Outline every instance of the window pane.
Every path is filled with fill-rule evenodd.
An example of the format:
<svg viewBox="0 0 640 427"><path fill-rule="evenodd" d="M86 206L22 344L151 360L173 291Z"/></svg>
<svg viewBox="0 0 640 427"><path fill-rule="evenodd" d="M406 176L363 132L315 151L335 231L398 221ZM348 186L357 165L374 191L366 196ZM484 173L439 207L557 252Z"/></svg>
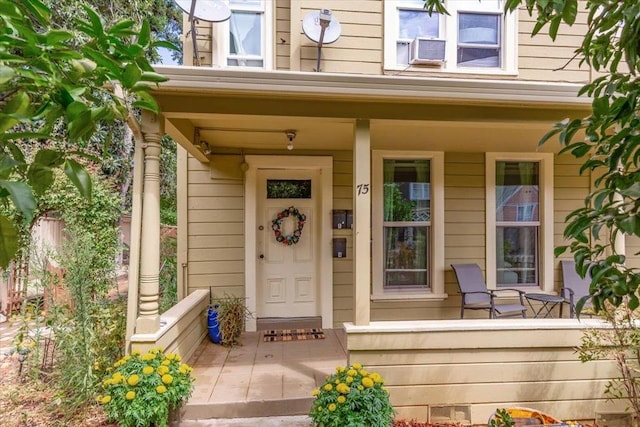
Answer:
<svg viewBox="0 0 640 427"><path fill-rule="evenodd" d="M243 12L233 11L230 20L229 29L230 27L230 53L233 55L254 55L261 56L262 52L261 43L261 36L262 32L261 25L261 13Z"/></svg>
<svg viewBox="0 0 640 427"><path fill-rule="evenodd" d="M539 226L497 226L496 232L497 285L507 287L515 285L537 285L538 281L537 275L538 271L538 240Z"/></svg>
<svg viewBox="0 0 640 427"><path fill-rule="evenodd" d="M406 42L397 42L397 49L396 54L397 58L396 61L397 64L405 64L405 65L409 64L409 52L410 44Z"/></svg>
<svg viewBox="0 0 640 427"><path fill-rule="evenodd" d="M484 49L474 48L458 47L458 65L462 67L475 67L494 68L498 68L501 66L500 59L500 49Z"/></svg>
<svg viewBox="0 0 640 427"><path fill-rule="evenodd" d="M263 61L261 60L233 58L229 58L227 61L227 65L230 66L236 66L257 67L263 67Z"/></svg>
<svg viewBox="0 0 640 427"><path fill-rule="evenodd" d="M430 17L426 10L407 10L401 9L398 11L399 15L399 39L413 39L417 37L439 37L439 13L433 13Z"/></svg>
<svg viewBox="0 0 640 427"><path fill-rule="evenodd" d="M430 160L393 160L385 159L383 165L384 181L384 211L383 220L387 222L418 221L430 221Z"/></svg>
<svg viewBox="0 0 640 427"><path fill-rule="evenodd" d="M246 6L259 7L261 6L262 0L230 0L230 6L234 7Z"/></svg>
<svg viewBox="0 0 640 427"><path fill-rule="evenodd" d="M539 221L539 162L501 162L496 162L496 221L501 222L508 222Z"/></svg>
<svg viewBox="0 0 640 427"><path fill-rule="evenodd" d="M311 180L271 180L267 180L267 199L311 199Z"/></svg>
<svg viewBox="0 0 640 427"><path fill-rule="evenodd" d="M416 287L425 288L429 286L428 279L428 227L385 227L384 231L385 249L385 264L384 287Z"/></svg>
<svg viewBox="0 0 640 427"><path fill-rule="evenodd" d="M500 15L490 14L482 14L460 13L458 16L458 56L457 61L459 66L480 67L501 67L500 56Z"/></svg>
<svg viewBox="0 0 640 427"><path fill-rule="evenodd" d="M488 45L495 45L499 44L499 15L485 14L478 14L460 13L458 25L458 43L465 43Z"/></svg>

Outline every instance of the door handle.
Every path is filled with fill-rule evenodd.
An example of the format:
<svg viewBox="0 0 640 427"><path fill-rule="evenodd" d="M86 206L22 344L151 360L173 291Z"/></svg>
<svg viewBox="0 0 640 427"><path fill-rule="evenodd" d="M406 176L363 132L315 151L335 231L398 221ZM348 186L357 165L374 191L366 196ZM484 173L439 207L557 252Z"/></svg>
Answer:
<svg viewBox="0 0 640 427"><path fill-rule="evenodd" d="M259 257L260 259L264 259L264 254L260 254Z"/></svg>

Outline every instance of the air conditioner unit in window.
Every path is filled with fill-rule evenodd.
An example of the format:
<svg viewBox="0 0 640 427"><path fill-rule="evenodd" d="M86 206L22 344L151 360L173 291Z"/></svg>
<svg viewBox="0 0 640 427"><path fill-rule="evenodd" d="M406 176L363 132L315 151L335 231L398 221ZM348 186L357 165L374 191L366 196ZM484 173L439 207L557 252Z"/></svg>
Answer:
<svg viewBox="0 0 640 427"><path fill-rule="evenodd" d="M412 41L410 47L410 64L412 65L416 64L439 65L444 62L445 54L445 40L438 40L418 37Z"/></svg>

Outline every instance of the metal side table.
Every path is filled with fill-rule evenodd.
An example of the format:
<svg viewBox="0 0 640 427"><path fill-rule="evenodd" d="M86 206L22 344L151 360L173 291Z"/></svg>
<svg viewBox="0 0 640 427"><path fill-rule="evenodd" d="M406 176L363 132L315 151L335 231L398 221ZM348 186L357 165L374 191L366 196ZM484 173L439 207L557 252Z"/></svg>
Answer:
<svg viewBox="0 0 640 427"><path fill-rule="evenodd" d="M525 295L526 299L534 314L534 318L546 318L553 317L552 311L556 306L565 302L564 298L557 295L537 293L527 293ZM541 304L540 308L536 310L531 301L535 301ZM562 312L562 306L560 306L560 316Z"/></svg>

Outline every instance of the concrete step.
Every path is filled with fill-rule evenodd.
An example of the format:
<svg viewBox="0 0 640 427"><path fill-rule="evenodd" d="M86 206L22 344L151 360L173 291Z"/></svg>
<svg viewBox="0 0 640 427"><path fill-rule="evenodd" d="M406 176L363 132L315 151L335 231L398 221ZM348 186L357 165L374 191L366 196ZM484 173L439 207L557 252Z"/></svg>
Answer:
<svg viewBox="0 0 640 427"><path fill-rule="evenodd" d="M313 397L296 398L271 400L232 402L210 403L187 403L182 416L182 420L203 420L217 418L225 418L229 419L236 418L268 417L275 416L287 416L304 415L308 414L313 402Z"/></svg>
<svg viewBox="0 0 640 427"><path fill-rule="evenodd" d="M299 416L269 417L241 418L225 419L193 420L186 420L179 423L180 427L254 427L308 427L312 424L309 416Z"/></svg>

